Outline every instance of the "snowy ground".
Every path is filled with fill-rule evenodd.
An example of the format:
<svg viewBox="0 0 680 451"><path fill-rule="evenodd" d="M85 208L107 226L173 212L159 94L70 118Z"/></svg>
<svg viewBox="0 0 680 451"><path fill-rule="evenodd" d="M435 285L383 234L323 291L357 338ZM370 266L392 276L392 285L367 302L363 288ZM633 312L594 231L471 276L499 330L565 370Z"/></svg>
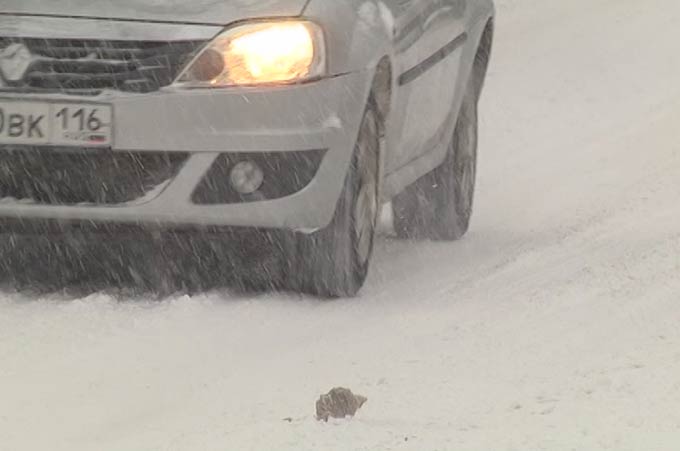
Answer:
<svg viewBox="0 0 680 451"><path fill-rule="evenodd" d="M481 179L475 220L470 237L458 244L407 243L381 239L371 279L361 299L329 302L274 295L247 298L222 292L155 302L120 302L101 294L78 300L5 295L0 300L0 450L432 450L676 450L680 441L680 144L680 59L675 57L680 39L680 4L675 0L505 0L500 3L496 53L483 106ZM314 398L334 385L346 385L369 397L368 403L355 420L320 425L312 418Z"/></svg>

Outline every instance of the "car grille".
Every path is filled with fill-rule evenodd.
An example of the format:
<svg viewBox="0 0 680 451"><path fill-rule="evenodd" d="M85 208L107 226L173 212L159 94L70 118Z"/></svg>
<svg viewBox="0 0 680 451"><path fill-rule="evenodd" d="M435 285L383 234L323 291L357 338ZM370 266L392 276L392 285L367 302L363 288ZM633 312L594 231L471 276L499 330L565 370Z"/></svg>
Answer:
<svg viewBox="0 0 680 451"><path fill-rule="evenodd" d="M174 178L189 156L185 153L147 152L122 152L99 149L85 149L75 152L57 148L22 148L16 149L0 146L0 197L2 202L16 202L49 205L104 204L121 204L135 202L142 202L147 198L154 198Z"/></svg>
<svg viewBox="0 0 680 451"><path fill-rule="evenodd" d="M105 89L139 93L152 92L172 83L184 66L203 45L205 41L112 41L56 39L18 38L0 38L0 50L14 44L23 44L31 51L32 62L28 70L20 81L5 81L6 86L0 90L28 92L61 92L71 94L94 95Z"/></svg>

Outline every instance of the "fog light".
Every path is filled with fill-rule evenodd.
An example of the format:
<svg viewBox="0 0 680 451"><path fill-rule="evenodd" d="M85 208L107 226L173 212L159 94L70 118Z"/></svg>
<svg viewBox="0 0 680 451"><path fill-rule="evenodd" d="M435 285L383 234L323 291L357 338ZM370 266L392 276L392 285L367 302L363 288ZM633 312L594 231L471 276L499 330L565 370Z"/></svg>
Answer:
<svg viewBox="0 0 680 451"><path fill-rule="evenodd" d="M233 188L241 194L251 194L260 189L264 181L264 174L261 168L255 163L251 161L244 161L235 165L232 170L230 176L230 181Z"/></svg>

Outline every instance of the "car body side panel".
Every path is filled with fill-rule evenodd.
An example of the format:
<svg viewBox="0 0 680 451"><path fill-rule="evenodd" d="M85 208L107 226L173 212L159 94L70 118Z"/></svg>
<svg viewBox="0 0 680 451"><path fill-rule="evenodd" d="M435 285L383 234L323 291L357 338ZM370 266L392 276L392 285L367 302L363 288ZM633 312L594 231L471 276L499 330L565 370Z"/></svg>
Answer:
<svg viewBox="0 0 680 451"><path fill-rule="evenodd" d="M375 66L383 57L388 57L392 65L393 78L390 114L386 131L384 163L386 176L386 186L383 193L386 200L443 161L446 143L453 130L465 87L471 71L476 50L485 24L494 14L493 0L351 0L340 2L321 0L311 0L302 15L321 24L327 35L330 74L340 74ZM399 84L399 77L460 36L464 36L462 45L420 77L419 83Z"/></svg>
<svg viewBox="0 0 680 451"><path fill-rule="evenodd" d="M487 22L493 18L495 10L492 0L469 0L475 6L466 10L465 29L468 36L461 52L457 75L452 75L456 79L454 96L448 118L428 141L425 145L427 151L410 162L387 174L384 183L383 195L386 201L422 176L438 166L444 160L450 136L453 132L467 84L472 76L476 53ZM394 134L387 139L393 139L398 134Z"/></svg>
<svg viewBox="0 0 680 451"><path fill-rule="evenodd" d="M390 155L387 162L387 170L391 172L412 161L427 150L426 144L446 120L452 104L461 51L466 39L464 17L467 0L400 0L389 4L396 15L395 47L396 51L395 65L398 87L393 98L395 115L393 122L394 132Z"/></svg>

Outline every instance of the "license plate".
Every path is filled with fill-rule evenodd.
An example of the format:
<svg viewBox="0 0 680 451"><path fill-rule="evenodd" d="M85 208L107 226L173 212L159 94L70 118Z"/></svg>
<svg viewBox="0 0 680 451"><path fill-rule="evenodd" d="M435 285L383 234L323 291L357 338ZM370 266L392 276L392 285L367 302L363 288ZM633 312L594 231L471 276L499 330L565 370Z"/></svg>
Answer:
<svg viewBox="0 0 680 451"><path fill-rule="evenodd" d="M111 105L67 103L50 103L0 100L0 145L34 145L79 146L87 147L98 146L110 146L112 133L112 109Z"/></svg>

